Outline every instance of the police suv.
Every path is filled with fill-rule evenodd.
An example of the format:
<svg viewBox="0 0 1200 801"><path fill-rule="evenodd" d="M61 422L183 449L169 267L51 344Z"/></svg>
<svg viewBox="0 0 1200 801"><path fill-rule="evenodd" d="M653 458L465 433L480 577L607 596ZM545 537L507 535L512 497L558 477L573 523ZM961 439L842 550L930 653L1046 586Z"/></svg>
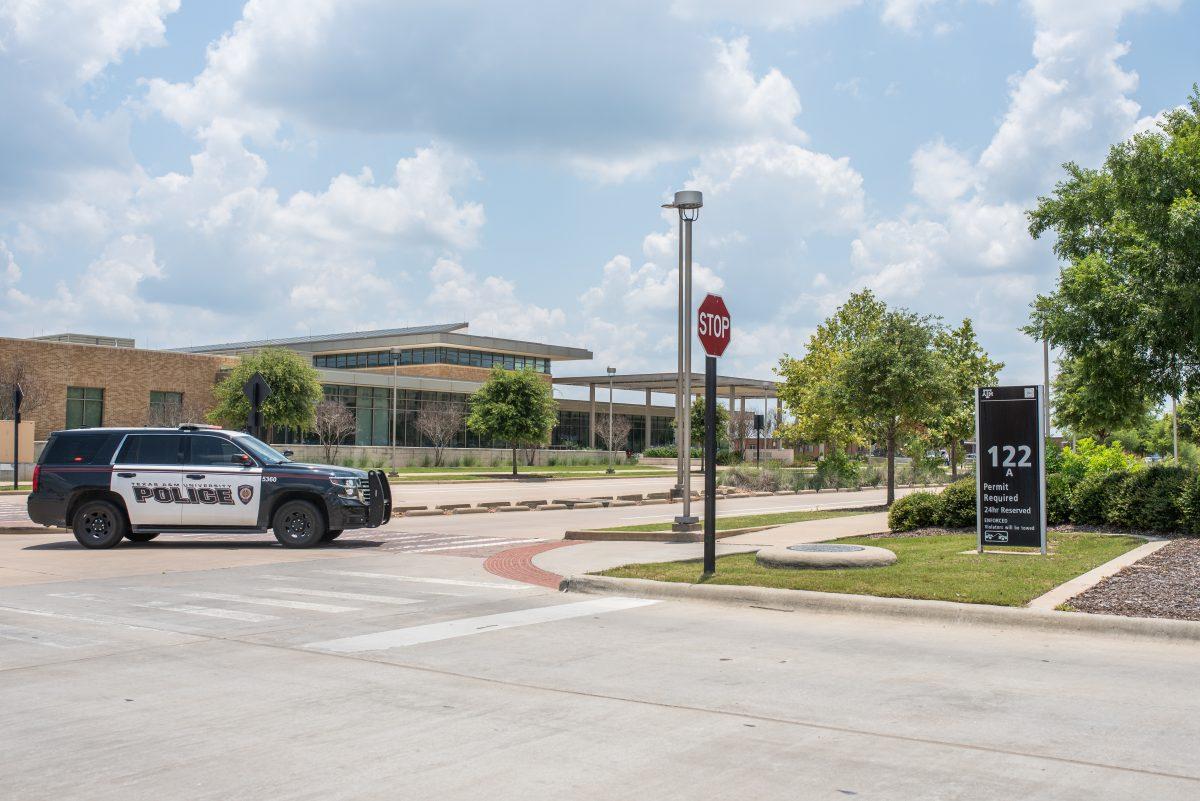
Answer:
<svg viewBox="0 0 1200 801"><path fill-rule="evenodd" d="M144 543L166 532L261 533L271 529L284 547L305 548L333 540L349 528L377 527L391 519L391 489L383 472L298 463L248 434L189 424L178 428L109 428L60 431L52 433L34 470L28 505L29 518L42 525L71 527L78 542L89 549L112 548L123 539Z"/></svg>

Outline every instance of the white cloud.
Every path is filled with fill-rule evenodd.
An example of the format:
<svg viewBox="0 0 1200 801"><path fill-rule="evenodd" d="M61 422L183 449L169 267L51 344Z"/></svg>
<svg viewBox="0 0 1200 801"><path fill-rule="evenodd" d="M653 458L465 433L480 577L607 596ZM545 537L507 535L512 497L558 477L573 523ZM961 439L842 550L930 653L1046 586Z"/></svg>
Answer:
<svg viewBox="0 0 1200 801"><path fill-rule="evenodd" d="M1036 25L1033 52L1036 62L1031 69L1011 80L1010 105L996 133L978 161L992 190L1023 199L1052 184L1062 162L1073 160L1088 163L1098 159L1110 143L1129 134L1137 121L1140 107L1131 97L1138 84L1137 73L1122 68L1118 62L1128 51L1128 44L1117 40L1118 26L1128 13L1156 7L1175 7L1178 0L1107 0L1101 3L1080 3L1073 0L1027 0Z"/></svg>
<svg viewBox="0 0 1200 801"><path fill-rule="evenodd" d="M916 26L919 17L925 9L938 4L942 0L884 0L881 16L884 22L906 31L912 31Z"/></svg>
<svg viewBox="0 0 1200 801"><path fill-rule="evenodd" d="M628 0L602 6L543 6L535 13L515 15L504 5L440 6L436 13L413 5L371 0L352 3L249 0L240 21L208 51L205 69L190 82L147 81L146 103L188 130L204 137L215 119L257 143L275 139L285 121L312 135L344 129L437 138L478 153L488 152L556 158L606 180L621 180L663 161L684 159L709 147L769 136L800 142L802 134L794 123L801 106L793 84L777 70L753 71L747 39L719 40L661 10ZM448 32L461 46L445 47Z"/></svg>
<svg viewBox="0 0 1200 801"><path fill-rule="evenodd" d="M941 208L965 195L973 186L975 179L974 165L962 153L946 144L943 139L939 138L922 146L915 151L910 162L913 174L913 194L935 208Z"/></svg>
<svg viewBox="0 0 1200 801"><path fill-rule="evenodd" d="M743 25L764 27L771 30L792 28L829 18L861 4L861 0L743 0L735 4L722 0L673 0L671 7L673 13L685 20L730 21Z"/></svg>
<svg viewBox="0 0 1200 801"><path fill-rule="evenodd" d="M67 3L50 0L6 0L0 6L0 49L17 62L37 72L42 82L48 78L59 84L81 85L92 80L108 65L119 62L125 53L164 44L164 17L178 10L180 0L83 0Z"/></svg>

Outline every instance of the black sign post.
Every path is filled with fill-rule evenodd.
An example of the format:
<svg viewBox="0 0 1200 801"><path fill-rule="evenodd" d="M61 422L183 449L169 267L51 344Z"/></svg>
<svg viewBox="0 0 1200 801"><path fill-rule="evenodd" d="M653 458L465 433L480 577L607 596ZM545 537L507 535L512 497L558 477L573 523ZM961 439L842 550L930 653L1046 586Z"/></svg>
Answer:
<svg viewBox="0 0 1200 801"><path fill-rule="evenodd" d="M19 452L21 416L20 408L23 400L23 392L19 384L15 384L13 392L13 415L14 419L13 438L13 489L16 490L18 486Z"/></svg>
<svg viewBox="0 0 1200 801"><path fill-rule="evenodd" d="M976 390L977 548L981 554L986 547L1038 547L1043 555L1047 553L1046 530L1043 393L1041 386L981 387Z"/></svg>
<svg viewBox="0 0 1200 801"><path fill-rule="evenodd" d="M251 410L248 419L248 433L261 439L260 433L263 425L263 419L261 411L261 406L272 393L271 387L261 373L257 372L243 384L243 391L251 406Z"/></svg>
<svg viewBox="0 0 1200 801"><path fill-rule="evenodd" d="M754 416L754 427L756 434L756 465L761 465L761 448L765 425L765 415L756 413Z"/></svg>
<svg viewBox="0 0 1200 801"><path fill-rule="evenodd" d="M715 574L716 506L716 432L717 360L715 356L708 355L705 359L704 460L704 536L703 573L708 574Z"/></svg>

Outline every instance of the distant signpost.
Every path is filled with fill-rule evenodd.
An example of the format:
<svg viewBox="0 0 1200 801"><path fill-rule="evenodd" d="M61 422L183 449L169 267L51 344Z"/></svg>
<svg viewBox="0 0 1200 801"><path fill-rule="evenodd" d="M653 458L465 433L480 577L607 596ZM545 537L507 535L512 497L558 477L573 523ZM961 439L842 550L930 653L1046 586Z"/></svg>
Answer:
<svg viewBox="0 0 1200 801"><path fill-rule="evenodd" d="M979 553L986 547L1038 547L1046 554L1045 480L1043 394L1041 386L979 387L976 391L976 434L977 532Z"/></svg>
<svg viewBox="0 0 1200 801"><path fill-rule="evenodd" d="M251 408L248 418L248 425L249 433L260 438L260 434L263 424L263 417L261 411L261 405L272 395L272 390L265 378L260 372L256 372L243 384L243 391L245 396L250 403Z"/></svg>

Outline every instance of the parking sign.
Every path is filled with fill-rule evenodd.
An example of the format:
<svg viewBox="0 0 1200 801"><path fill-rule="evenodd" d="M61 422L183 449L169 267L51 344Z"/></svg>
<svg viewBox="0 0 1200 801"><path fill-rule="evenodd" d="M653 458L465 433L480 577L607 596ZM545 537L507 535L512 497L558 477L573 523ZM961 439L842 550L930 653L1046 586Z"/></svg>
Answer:
<svg viewBox="0 0 1200 801"><path fill-rule="evenodd" d="M978 387L976 398L977 547L981 551L986 547L1040 547L1045 554L1046 545L1044 439L1042 405L1044 398L1041 386Z"/></svg>

